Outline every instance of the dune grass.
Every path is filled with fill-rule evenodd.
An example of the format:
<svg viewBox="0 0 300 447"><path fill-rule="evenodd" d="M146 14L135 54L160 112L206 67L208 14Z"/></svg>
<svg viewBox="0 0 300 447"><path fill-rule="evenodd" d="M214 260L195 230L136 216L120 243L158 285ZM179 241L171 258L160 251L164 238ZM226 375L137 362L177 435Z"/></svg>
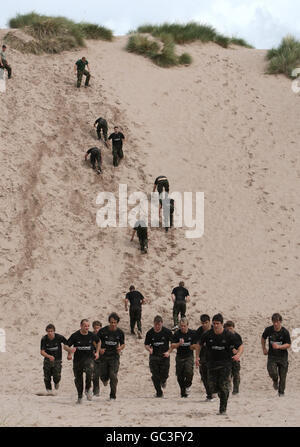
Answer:
<svg viewBox="0 0 300 447"><path fill-rule="evenodd" d="M300 68L300 42L296 40L293 36L287 36L282 39L281 43L278 48L273 48L268 51L266 57L268 61L267 73L272 74L278 74L282 73L287 75L288 77L292 77L292 71L296 68Z"/></svg>
<svg viewBox="0 0 300 447"><path fill-rule="evenodd" d="M111 41L113 37L112 31L99 25L88 23L77 23L64 17L49 17L32 12L24 15L18 14L16 17L9 20L9 24L10 28L19 28L34 38L35 41L25 42L9 33L5 36L5 40L12 46L22 52L29 53L39 54L44 52L49 53L57 53L85 46L85 39L98 39Z"/></svg>
<svg viewBox="0 0 300 447"><path fill-rule="evenodd" d="M192 58L188 53L184 53L180 56L176 55L175 50L175 44L173 39L170 34L163 34L160 36L161 44L154 40L148 39L150 38L141 34L132 34L129 38L127 43L126 50L149 58L157 65L165 68L174 66L179 65L190 65L192 62Z"/></svg>
<svg viewBox="0 0 300 447"><path fill-rule="evenodd" d="M136 32L141 33L148 33L155 37L160 38L164 34L170 34L173 38L175 43L180 44L190 43L195 41L208 42L214 42L226 48L232 43L237 45L241 45L250 48L252 48L244 39L232 38L227 37L217 32L212 26L201 24L194 22L190 22L185 24L171 24L165 23L161 25L156 25L146 24L139 27Z"/></svg>

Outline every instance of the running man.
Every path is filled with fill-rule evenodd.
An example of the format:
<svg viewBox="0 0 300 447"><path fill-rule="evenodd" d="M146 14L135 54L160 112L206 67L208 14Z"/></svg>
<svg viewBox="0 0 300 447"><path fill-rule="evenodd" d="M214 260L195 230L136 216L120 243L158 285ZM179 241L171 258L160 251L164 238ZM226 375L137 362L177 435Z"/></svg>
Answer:
<svg viewBox="0 0 300 447"><path fill-rule="evenodd" d="M100 358L94 360L93 381L93 395L97 397L99 397L100 393ZM101 322L97 320L95 320L92 324L93 330L93 334L97 335L102 326ZM97 347L97 343L95 341L94 344L95 348Z"/></svg>
<svg viewBox="0 0 300 447"><path fill-rule="evenodd" d="M100 149L96 147L92 147L86 152L85 157L85 162L90 154L90 161L93 169L96 169L96 162L98 167L97 170L97 171L101 173L102 172L101 167L102 162L101 151Z"/></svg>
<svg viewBox="0 0 300 447"><path fill-rule="evenodd" d="M122 147L123 147L123 140L125 140L125 137L123 133L119 131L119 130L118 126L114 126L114 133L110 134L109 138L107 139L112 140L112 143L113 164L115 167L118 166L120 159L122 159L124 155Z"/></svg>
<svg viewBox="0 0 300 447"><path fill-rule="evenodd" d="M185 318L186 314L186 303L190 301L189 291L184 287L184 283L185 282L181 281L178 287L173 288L171 297L173 302L173 313L174 327L171 329L174 330L178 329L178 318L180 312L180 318Z"/></svg>
<svg viewBox="0 0 300 447"><path fill-rule="evenodd" d="M47 334L41 338L40 352L44 359L43 367L44 377L44 381L47 393L52 394L51 378L53 378L54 386L55 390L59 390L59 384L61 379L62 361L62 349L61 345L63 344L65 350L69 351L67 345L67 341L65 337L59 334L55 333L55 326L52 324L48 324L45 330L46 330Z"/></svg>
<svg viewBox="0 0 300 447"><path fill-rule="evenodd" d="M100 342L100 378L105 387L110 380L110 400L115 400L118 380L118 373L120 362L120 354L125 347L125 336L123 331L117 327L120 320L119 316L115 313L111 313L108 318L109 325L99 330L98 335Z"/></svg>
<svg viewBox="0 0 300 447"><path fill-rule="evenodd" d="M232 394L235 394L234 395L239 393L240 377L240 361L236 361L232 360L231 363L231 376L233 383L233 389ZM235 325L233 321L229 320L224 324L224 328L228 330L233 334L236 341L236 344L238 344L242 347L241 356L242 354L244 349L243 342L241 337L235 330ZM236 354L236 350L233 346L232 351L232 357Z"/></svg>
<svg viewBox="0 0 300 447"><path fill-rule="evenodd" d="M145 304L145 299L143 295L139 291L135 290L135 286L131 285L129 291L126 295L125 300L125 311L128 312L128 305L130 302L130 307L129 311L130 319L131 334L135 336L135 324L137 324L138 334L138 338L141 339L142 337L141 317L142 311L142 305Z"/></svg>
<svg viewBox="0 0 300 447"><path fill-rule="evenodd" d="M231 360L239 361L243 347L237 343L232 333L223 328L223 317L221 314L217 314L212 318L213 328L205 332L200 339L200 349L205 345L207 349L208 363L208 378L211 390L218 393L220 400L219 414L226 414L227 404L229 394L229 380L231 368ZM232 357L232 346L236 349L237 353ZM199 357L197 354L196 359L196 366L199 366Z"/></svg>
<svg viewBox="0 0 300 447"><path fill-rule="evenodd" d="M94 366L94 359L97 360L99 356L100 345L98 336L89 331L90 322L86 319L83 319L80 324L80 329L71 335L67 343L69 347L74 346L73 350L68 355L68 360L72 360L72 353L74 353L73 365L73 369L78 397L77 403L81 405L83 396L83 373L85 373L85 393L88 400L92 400L92 390L91 386ZM96 345L96 351L95 349L94 342Z"/></svg>
<svg viewBox="0 0 300 447"><path fill-rule="evenodd" d="M170 346L173 337L171 331L163 326L163 321L162 317L157 315L154 319L154 327L148 331L145 338L145 348L149 353L149 365L152 376L152 381L156 391L156 397L160 398L163 397L163 390L166 386L166 382L169 376L170 360L170 354L172 350Z"/></svg>
<svg viewBox="0 0 300 447"><path fill-rule="evenodd" d="M105 143L107 142L107 138L108 128L107 122L104 118L100 117L95 121L94 126L95 128L97 124L97 130L96 128L98 139L101 140L101 129Z"/></svg>
<svg viewBox="0 0 300 447"><path fill-rule="evenodd" d="M132 232L131 241L132 242L136 232L139 239L140 247L142 253L147 253L148 247L148 232L146 224L144 220L140 220L136 222Z"/></svg>
<svg viewBox="0 0 300 447"><path fill-rule="evenodd" d="M180 387L181 395L182 398L187 398L190 392L190 388L192 385L194 370L194 359L193 350L192 346L195 335L195 331L191 330L188 326L188 322L187 318L182 318L180 321L180 328L173 336L173 341L171 345L172 350L177 348L176 363L176 374L178 383Z"/></svg>
<svg viewBox="0 0 300 447"><path fill-rule="evenodd" d="M82 80L83 75L85 75L86 76L85 87L89 86L90 75L91 76L88 62L85 57L84 56L75 63L74 70L75 75L77 72L77 88L80 88Z"/></svg>
<svg viewBox="0 0 300 447"><path fill-rule="evenodd" d="M291 341L289 332L286 328L282 326L282 316L278 313L274 313L272 316L272 321L273 325L266 328L262 335L261 341L263 354L268 356L267 367L269 375L273 381L273 388L278 391L279 396L284 396L286 382L286 378L288 370L288 350L291 345ZM269 339L269 349L266 348L266 340Z"/></svg>
<svg viewBox="0 0 300 447"><path fill-rule="evenodd" d="M196 358L199 358L199 370L200 376L204 386L206 393L206 402L213 402L213 390L210 389L208 378L208 365L207 350L206 346L202 346L201 350L200 352L200 347L199 343L201 338L203 334L210 330L211 330L211 323L209 315L205 314L200 315L201 326L197 330L195 334L194 343L193 347L196 351Z"/></svg>

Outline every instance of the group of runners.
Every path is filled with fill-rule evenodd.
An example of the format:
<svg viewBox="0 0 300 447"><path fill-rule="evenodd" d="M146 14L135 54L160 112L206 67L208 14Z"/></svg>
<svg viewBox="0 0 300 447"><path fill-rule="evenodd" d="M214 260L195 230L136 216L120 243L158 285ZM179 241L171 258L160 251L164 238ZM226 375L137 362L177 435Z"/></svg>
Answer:
<svg viewBox="0 0 300 447"><path fill-rule="evenodd" d="M179 324L170 329L164 326L162 317L158 315L154 316L153 327L146 332L143 346L149 353L149 365L156 398L163 398L169 375L171 353L176 349L176 375L181 398L188 398L193 381L194 367L198 368L206 393L206 402L213 402L217 394L219 398L219 414L225 414L232 382L232 394L237 395L240 390L240 360L244 350L242 338L235 330L234 321L223 321L223 316L219 313L210 318L207 313L200 316L200 327L196 330L190 329L188 319L181 316ZM62 348L67 351L67 360L73 360L73 370L78 397L77 403L82 404L84 392L88 401L100 396L100 380L105 388L110 383L110 400L116 400L120 355L125 347L125 333L118 326L120 319L117 313L113 312L108 316L108 325L103 327L99 320L93 321L91 332L89 319L83 319L80 323L80 329L73 333L68 339L57 333L53 323L46 326L46 333L41 340L41 354L44 358L43 370L45 387L48 394L53 394L51 379L55 390L59 389L62 367ZM288 352L291 342L288 330L282 326L282 316L276 312L272 317L272 324L263 331L261 341L263 354L268 356L267 369L279 396L284 396L288 366ZM125 298L125 311L129 309L131 334L135 336L135 324L137 324L138 338L142 340L141 307L146 301L141 293L131 286ZM268 348L265 346L268 339Z"/></svg>

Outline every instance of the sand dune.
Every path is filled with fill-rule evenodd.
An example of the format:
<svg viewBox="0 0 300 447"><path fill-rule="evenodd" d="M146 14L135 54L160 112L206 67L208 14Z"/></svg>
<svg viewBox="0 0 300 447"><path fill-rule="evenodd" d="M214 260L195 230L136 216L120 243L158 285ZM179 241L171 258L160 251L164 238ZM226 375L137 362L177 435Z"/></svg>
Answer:
<svg viewBox="0 0 300 447"><path fill-rule="evenodd" d="M267 376L266 359L261 353L260 338L274 311L282 313L285 325L290 331L300 326L299 289L299 206L300 166L298 145L300 132L298 123L299 97L292 92L290 80L282 76L266 76L264 51L239 48L224 49L214 44L192 44L184 47L195 59L190 67L162 69L143 58L124 51L126 37L111 42L89 42L85 50L53 56L28 56L9 49L8 57L13 69L13 77L1 99L1 262L1 304L0 325L7 333L6 353L0 353L0 425L21 426L264 426L299 425L300 354L291 350L286 396L279 401ZM221 420L216 415L218 403L204 404L204 388L196 371L190 399L182 401L175 375L175 354L172 355L166 398L159 402L155 399L148 366L148 356L141 341L130 336L128 315L124 312L123 297L132 282L150 301L143 309L143 332L151 327L154 315L161 314L167 327L172 325L171 290L183 278L191 294L188 314L191 328L198 328L200 314L222 312L225 318L234 320L245 344L240 395L229 399L227 416ZM54 322L58 333L68 336L78 328L81 318L100 319L104 324L112 309L119 313L127 345L121 357L117 402L109 404L107 388L101 390L101 397L78 408L71 364L64 357L62 383L56 397L37 396L44 388L39 343L47 323ZM129 191L151 192L154 179L161 174L168 175L172 191L203 191L205 195L205 233L201 239L185 239L183 229L172 230L166 235L162 229L151 229L148 255L139 255L137 240L130 244L131 229L99 229L96 224L96 195L102 191L117 192L120 183L127 184ZM104 173L98 177L83 161L85 151L97 143L93 123L102 114L108 121L111 131L117 123L126 137L124 160L117 169L113 169L111 152L103 146ZM92 74L90 89L76 90L72 64L83 55L89 60Z"/></svg>

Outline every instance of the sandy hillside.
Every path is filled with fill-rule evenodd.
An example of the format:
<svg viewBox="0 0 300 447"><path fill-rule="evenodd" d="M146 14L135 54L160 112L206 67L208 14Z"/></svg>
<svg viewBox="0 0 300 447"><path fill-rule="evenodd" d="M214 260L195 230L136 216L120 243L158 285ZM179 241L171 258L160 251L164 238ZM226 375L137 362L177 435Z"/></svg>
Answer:
<svg viewBox="0 0 300 447"><path fill-rule="evenodd" d="M26 56L8 48L8 58L14 70L6 94L1 94L1 203L1 304L0 325L7 333L6 353L0 353L0 426L266 426L299 425L300 353L290 351L286 396L279 401L267 376L266 359L261 353L260 337L273 312L282 312L285 326L291 331L300 326L299 287L300 218L299 97L292 92L290 81L284 76L265 76L265 51L240 48L224 49L214 44L202 45L197 43L183 47L195 60L189 68L161 69L142 57L124 52L126 37L111 42L89 42L87 49L56 56ZM167 327L172 325L171 289L183 278L193 298L187 309L191 328L198 328L200 314L222 312L225 318L234 320L245 344L240 395L229 399L227 417L216 417L219 402L204 404L204 390L196 371L190 399L181 400L175 374L175 353L171 359L170 377L164 400L155 399L148 366L148 356L141 341L130 336L128 315L124 312L123 297L132 282L150 301L143 309L143 332L151 327L154 315L161 314ZM47 323L54 322L58 333L68 336L78 328L81 318L100 319L104 324L113 309L121 316L120 326L125 332L127 346L121 357L117 402L108 403L108 389L101 388L101 397L78 408L71 364L64 353L62 384L56 397L36 396L44 389L40 340ZM172 191L203 191L205 195L205 233L201 239L186 239L183 228L167 233L160 229L151 230L148 255L139 255L137 240L130 244L131 229L99 229L96 224L96 195L102 191L118 191L119 183L128 184L128 191L151 192L155 176L167 174ZM125 159L118 168L113 169L111 152L104 148L104 174L98 177L83 161L85 151L97 143L93 123L99 115L107 117L111 132L114 124L118 124L126 136ZM86 54L93 75L90 89L76 90L73 63Z"/></svg>

